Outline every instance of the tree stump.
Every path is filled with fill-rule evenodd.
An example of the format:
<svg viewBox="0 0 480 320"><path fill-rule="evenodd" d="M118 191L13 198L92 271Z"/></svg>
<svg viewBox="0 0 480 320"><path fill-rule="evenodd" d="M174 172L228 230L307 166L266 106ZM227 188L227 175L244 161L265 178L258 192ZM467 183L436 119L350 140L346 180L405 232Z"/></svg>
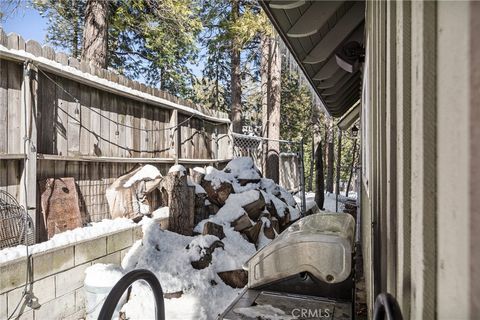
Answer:
<svg viewBox="0 0 480 320"><path fill-rule="evenodd" d="M193 187L189 187L187 183L187 175L182 171L172 171L174 172L169 172L162 182L162 189L165 189L168 198L169 212L168 230L185 235L192 235L194 226L195 188Z"/></svg>

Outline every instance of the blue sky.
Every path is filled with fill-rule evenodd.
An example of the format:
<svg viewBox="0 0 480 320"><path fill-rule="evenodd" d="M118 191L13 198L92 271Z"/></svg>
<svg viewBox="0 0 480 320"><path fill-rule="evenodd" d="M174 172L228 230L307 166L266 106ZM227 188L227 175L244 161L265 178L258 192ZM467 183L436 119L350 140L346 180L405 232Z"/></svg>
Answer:
<svg viewBox="0 0 480 320"><path fill-rule="evenodd" d="M37 10L30 8L23 8L13 15L8 17L5 22L2 23L2 27L7 34L11 32L15 32L22 36L26 40L32 39L42 44L46 43L45 42L45 37L47 25L47 20L40 16Z"/></svg>

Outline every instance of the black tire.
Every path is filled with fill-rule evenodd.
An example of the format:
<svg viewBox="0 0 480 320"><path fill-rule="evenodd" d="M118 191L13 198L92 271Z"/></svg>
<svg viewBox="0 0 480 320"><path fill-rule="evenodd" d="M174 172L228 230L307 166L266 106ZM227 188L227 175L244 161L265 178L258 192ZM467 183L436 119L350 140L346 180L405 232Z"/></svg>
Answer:
<svg viewBox="0 0 480 320"><path fill-rule="evenodd" d="M150 271L143 269L137 269L139 270L134 270L128 273L117 282L107 297L103 305L98 318L100 320L110 320L112 317L118 303L126 290L137 280L145 280L151 288L154 295L156 310L156 320L165 320L165 316L163 292L160 284L156 276Z"/></svg>

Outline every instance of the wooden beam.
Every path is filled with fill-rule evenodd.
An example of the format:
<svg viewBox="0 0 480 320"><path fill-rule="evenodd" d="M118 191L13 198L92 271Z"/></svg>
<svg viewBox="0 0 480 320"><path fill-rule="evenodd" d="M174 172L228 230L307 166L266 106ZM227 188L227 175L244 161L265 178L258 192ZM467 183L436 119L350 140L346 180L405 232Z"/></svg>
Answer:
<svg viewBox="0 0 480 320"><path fill-rule="evenodd" d="M20 160L25 158L25 155L23 154L0 154L0 160Z"/></svg>
<svg viewBox="0 0 480 320"><path fill-rule="evenodd" d="M316 64L325 61L338 46L364 21L364 2L357 2L335 25L321 41L310 51L308 55L302 62L306 64Z"/></svg>
<svg viewBox="0 0 480 320"><path fill-rule="evenodd" d="M157 163L174 164L176 159L170 158L134 158L112 157L81 156L64 156L45 154L38 154L37 157L39 160L62 161L96 162L123 163ZM232 159L184 159L180 158L177 163L184 164L197 164L218 163L227 162ZM22 159L24 155L19 155L22 157L17 159Z"/></svg>
<svg viewBox="0 0 480 320"><path fill-rule="evenodd" d="M359 73L357 72L356 74L352 75L347 73L337 84L335 87L327 89L321 93L323 97L324 96L328 96L336 94L341 92L345 85L350 85L353 81L357 81L358 79Z"/></svg>
<svg viewBox="0 0 480 320"><path fill-rule="evenodd" d="M324 80L318 85L317 84L317 88L321 89L325 89L333 87L348 73L346 71L340 68L336 70L336 72L331 78Z"/></svg>
<svg viewBox="0 0 480 320"><path fill-rule="evenodd" d="M273 9L281 9L285 10L294 9L299 7L305 4L307 2L304 0L277 0L269 2L269 7Z"/></svg>
<svg viewBox="0 0 480 320"><path fill-rule="evenodd" d="M322 67L312 79L315 80L325 80L330 78L336 73L340 70L340 68L337 63L334 55L332 55L326 63Z"/></svg>
<svg viewBox="0 0 480 320"><path fill-rule="evenodd" d="M295 23L287 32L287 36L294 38L297 38L310 36L318 32L328 21L335 13L340 7L343 3L343 1L316 1L306 11Z"/></svg>

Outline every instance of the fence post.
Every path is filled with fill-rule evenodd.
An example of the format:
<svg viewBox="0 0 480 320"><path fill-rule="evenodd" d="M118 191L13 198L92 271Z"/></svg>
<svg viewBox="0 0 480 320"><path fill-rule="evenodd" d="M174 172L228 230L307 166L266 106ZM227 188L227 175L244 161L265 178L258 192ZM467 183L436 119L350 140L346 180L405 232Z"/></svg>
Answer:
<svg viewBox="0 0 480 320"><path fill-rule="evenodd" d="M178 110L174 109L172 112L169 125L171 129L170 130L171 143L170 146L170 156L175 159L175 164L178 164L178 161L180 153L180 129L178 126Z"/></svg>
<svg viewBox="0 0 480 320"><path fill-rule="evenodd" d="M27 239L30 244L37 241L38 237L36 210L37 174L37 128L36 124L38 79L37 70L31 63L25 61L24 66L23 80L21 90L22 111L21 118L21 132L24 134L23 139L23 150L25 157L23 170L20 183L20 202L25 208L33 223L34 239Z"/></svg>

